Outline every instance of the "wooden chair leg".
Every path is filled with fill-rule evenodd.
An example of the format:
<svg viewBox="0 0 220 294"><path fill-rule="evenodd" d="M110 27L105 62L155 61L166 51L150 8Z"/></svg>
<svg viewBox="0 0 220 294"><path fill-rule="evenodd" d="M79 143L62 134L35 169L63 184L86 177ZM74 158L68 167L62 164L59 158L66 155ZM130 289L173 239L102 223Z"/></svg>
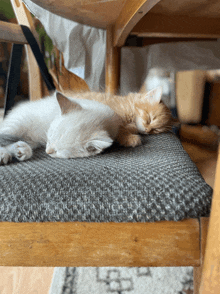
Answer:
<svg viewBox="0 0 220 294"><path fill-rule="evenodd" d="M202 277L200 288L200 294L212 294L219 293L220 269L220 210L220 145L219 147L218 158L216 170L215 181L212 202L211 212L210 216L209 229L208 233L206 251L205 255L203 268Z"/></svg>
<svg viewBox="0 0 220 294"><path fill-rule="evenodd" d="M39 99L42 98L42 83L40 70L37 63L35 58L29 45L25 45L28 63L29 83L29 99L34 101ZM31 14L27 9L23 2L20 0L11 0L11 3L15 13L17 20L20 25L25 25L29 27L34 35L35 35L36 40L38 38L35 30L33 21L31 15Z"/></svg>
<svg viewBox="0 0 220 294"><path fill-rule="evenodd" d="M113 26L109 26L107 29L106 44L106 60L105 79L105 83L106 87L105 90L107 93L116 94L118 90L120 81L120 54L121 48L119 47L115 47L113 46L114 28Z"/></svg>
<svg viewBox="0 0 220 294"><path fill-rule="evenodd" d="M194 294L199 294L200 283L201 281L203 264L205 251L207 236L208 228L209 218L201 218L200 221L200 244L201 250L200 248L201 256L201 265L198 267L194 267Z"/></svg>

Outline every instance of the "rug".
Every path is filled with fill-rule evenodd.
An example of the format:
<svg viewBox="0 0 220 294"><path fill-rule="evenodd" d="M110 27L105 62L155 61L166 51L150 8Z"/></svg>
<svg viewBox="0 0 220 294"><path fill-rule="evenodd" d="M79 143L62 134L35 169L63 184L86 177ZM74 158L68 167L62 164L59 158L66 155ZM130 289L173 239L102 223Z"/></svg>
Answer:
<svg viewBox="0 0 220 294"><path fill-rule="evenodd" d="M60 267L61 268L55 268L53 279L50 291L50 294L131 294L193 294L193 267L155 267L153 268L145 267L70 267L64 268Z"/></svg>

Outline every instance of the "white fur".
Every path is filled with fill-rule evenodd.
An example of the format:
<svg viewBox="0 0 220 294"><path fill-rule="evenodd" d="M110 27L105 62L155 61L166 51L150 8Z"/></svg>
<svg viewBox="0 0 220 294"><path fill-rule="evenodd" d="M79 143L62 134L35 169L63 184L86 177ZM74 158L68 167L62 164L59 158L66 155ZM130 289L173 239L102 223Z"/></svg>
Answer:
<svg viewBox="0 0 220 294"><path fill-rule="evenodd" d="M34 148L41 144L45 144L47 137L47 131L50 124L56 116L60 114L60 111L58 103L54 95L52 97L48 97L37 101L28 102L24 102L15 107L7 116L3 121L0 128L0 133L14 135L22 137L25 140Z"/></svg>
<svg viewBox="0 0 220 294"><path fill-rule="evenodd" d="M18 141L18 142L11 144L5 147L0 147L0 164L6 164L11 161L12 156L16 158L20 161L23 161L29 159L32 155L32 149L27 143L22 141Z"/></svg>
<svg viewBox="0 0 220 294"><path fill-rule="evenodd" d="M162 95L163 90L162 87L158 87L154 89L146 93L146 94L143 99L148 101L151 105L158 104L160 103ZM139 133L143 134L147 134L148 133L148 129L146 127L145 122L141 114L140 116L136 116L135 121L137 128L139 132ZM149 125L153 123L154 121L154 119L152 114L151 112L148 114L150 119L150 123Z"/></svg>
<svg viewBox="0 0 220 294"><path fill-rule="evenodd" d="M144 121L142 117L138 116L135 118L137 128L139 132L139 133L146 134L146 130L144 125Z"/></svg>
<svg viewBox="0 0 220 294"><path fill-rule="evenodd" d="M0 147L0 164L6 164L11 160L12 156L8 150L4 147Z"/></svg>
<svg viewBox="0 0 220 294"><path fill-rule="evenodd" d="M16 145L16 143L5 147L0 147L0 162L7 163L14 156L21 160L25 160L31 157L32 153L32 149L42 145L46 146L46 151L51 157L70 158L89 156L97 154L106 148L110 146L117 135L119 127L121 123L121 118L108 106L95 101L74 98L74 97L68 99L77 103L82 107L82 110L77 110L61 115L61 110L55 94L37 101L23 103L14 108L8 115L0 126L0 134L16 135L24 139L27 143L23 142Z"/></svg>
<svg viewBox="0 0 220 294"><path fill-rule="evenodd" d="M153 104L160 103L162 96L163 92L163 88L162 87L158 87L152 90L147 92L144 98L145 99L151 104Z"/></svg>

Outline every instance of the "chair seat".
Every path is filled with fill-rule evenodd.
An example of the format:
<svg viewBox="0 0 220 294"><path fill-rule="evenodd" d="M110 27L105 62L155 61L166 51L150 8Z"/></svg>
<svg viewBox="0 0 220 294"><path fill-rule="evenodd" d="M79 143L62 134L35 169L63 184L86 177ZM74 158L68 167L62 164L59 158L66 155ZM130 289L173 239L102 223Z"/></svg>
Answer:
<svg viewBox="0 0 220 294"><path fill-rule="evenodd" d="M125 148L116 144L101 154L93 157L72 159L54 159L47 155L43 149L36 150L32 159L25 162L15 162L5 166L0 166L0 221L21 222L55 222L59 221L66 222L70 221L103 222L151 222L163 220L173 220L177 221L187 218L196 218L209 215L212 195L212 188L206 184L197 168L183 148L178 138L172 133L152 135L142 137L143 145L135 148Z"/></svg>

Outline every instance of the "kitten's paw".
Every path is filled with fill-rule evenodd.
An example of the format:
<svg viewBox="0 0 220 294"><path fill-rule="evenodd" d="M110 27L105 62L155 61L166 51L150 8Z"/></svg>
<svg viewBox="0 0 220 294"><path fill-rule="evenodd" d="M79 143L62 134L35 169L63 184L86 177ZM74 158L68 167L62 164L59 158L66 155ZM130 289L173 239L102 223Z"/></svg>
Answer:
<svg viewBox="0 0 220 294"><path fill-rule="evenodd" d="M10 162L12 158L11 154L10 154L6 148L2 147L0 147L0 165L6 164Z"/></svg>
<svg viewBox="0 0 220 294"><path fill-rule="evenodd" d="M31 158L32 154L32 149L27 143L22 141L19 141L17 142L12 145L13 149L13 154L19 161L23 161L28 159Z"/></svg>
<svg viewBox="0 0 220 294"><path fill-rule="evenodd" d="M134 147L138 146L142 144L141 139L142 138L138 135L134 134L129 134L128 136L124 136L124 137L119 139L118 142L122 145L126 147Z"/></svg>
<svg viewBox="0 0 220 294"><path fill-rule="evenodd" d="M131 135L130 135L127 142L127 146L130 147L134 147L138 146L142 144L141 139L141 137L139 135L133 134Z"/></svg>

